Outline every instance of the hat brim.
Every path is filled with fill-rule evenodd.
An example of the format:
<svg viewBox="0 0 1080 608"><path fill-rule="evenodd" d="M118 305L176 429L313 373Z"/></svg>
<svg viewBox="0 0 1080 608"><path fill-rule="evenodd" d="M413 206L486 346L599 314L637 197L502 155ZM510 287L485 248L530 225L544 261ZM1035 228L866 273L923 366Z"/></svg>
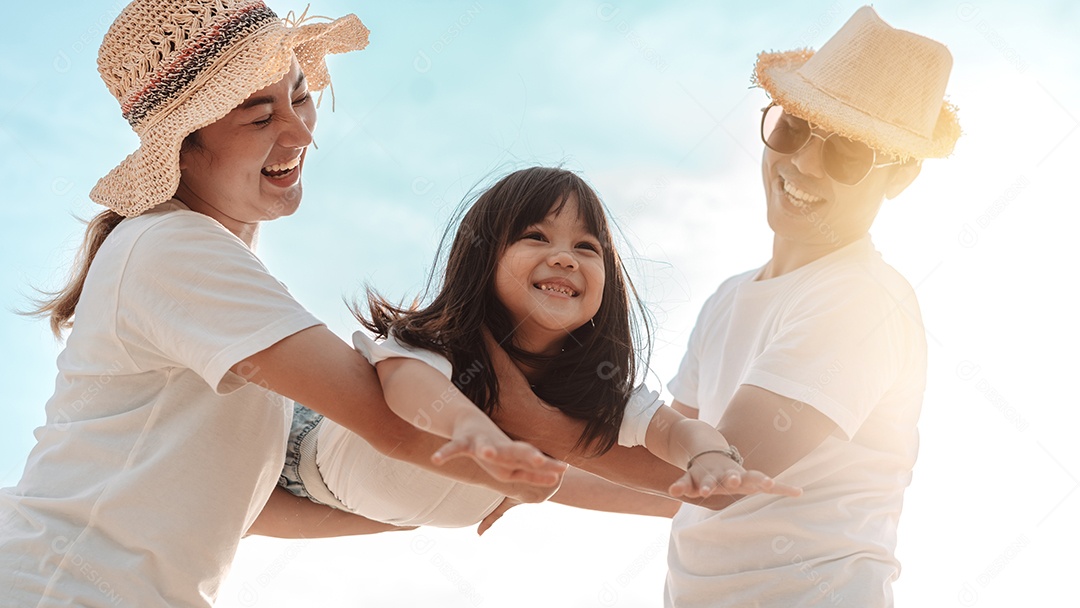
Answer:
<svg viewBox="0 0 1080 608"><path fill-rule="evenodd" d="M952 153L960 132L955 106L943 101L932 138L882 121L856 107L839 100L816 87L801 76L798 70L814 53L809 49L791 51L759 54L753 77L753 83L765 90L773 101L783 107L786 112L803 119L824 130L865 143L879 152L902 160L946 157Z"/></svg>
<svg viewBox="0 0 1080 608"><path fill-rule="evenodd" d="M182 141L191 133L221 119L254 93L277 82L288 73L294 55L304 72L310 91L320 91L331 83L325 60L327 54L365 49L370 32L355 15L350 14L332 21L289 27L279 21L246 40L237 54L220 64L215 72L182 99L176 107L163 109L159 119L140 133L140 147L96 183L90 194L92 200L128 217L135 216L169 199L175 194L180 181L179 157Z"/></svg>

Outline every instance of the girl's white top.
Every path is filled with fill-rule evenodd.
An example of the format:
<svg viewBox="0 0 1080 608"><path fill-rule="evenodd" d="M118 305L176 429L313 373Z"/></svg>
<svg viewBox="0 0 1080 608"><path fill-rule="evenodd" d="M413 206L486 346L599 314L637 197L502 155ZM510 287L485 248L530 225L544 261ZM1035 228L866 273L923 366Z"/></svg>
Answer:
<svg viewBox="0 0 1080 608"><path fill-rule="evenodd" d="M317 463L326 486L349 510L370 518L399 525L425 525L443 527L464 527L478 523L499 504L503 496L491 490L459 482L409 463L384 456L362 438L327 418L318 425ZM412 348L399 342L392 337L382 342L376 342L360 331L353 336L355 346L373 365L387 358L406 357L424 361L450 379L453 373L452 364L444 357L431 351ZM620 431L619 444L627 446L642 445L649 422L662 403L658 393L639 385L627 406ZM459 370L457 381L461 384L469 382L477 370Z"/></svg>

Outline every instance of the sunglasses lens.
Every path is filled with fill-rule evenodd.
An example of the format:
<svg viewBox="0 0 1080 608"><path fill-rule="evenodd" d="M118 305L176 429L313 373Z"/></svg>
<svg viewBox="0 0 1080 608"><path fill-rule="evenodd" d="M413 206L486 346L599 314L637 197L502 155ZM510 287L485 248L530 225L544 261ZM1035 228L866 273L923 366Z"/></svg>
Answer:
<svg viewBox="0 0 1080 608"><path fill-rule="evenodd" d="M836 135L832 135L823 142L822 153L826 171L831 178L846 185L854 185L864 179L873 166L875 157L874 151L863 143L855 141Z"/></svg>
<svg viewBox="0 0 1080 608"><path fill-rule="evenodd" d="M803 120L784 113L782 107L773 105L767 110L763 118L761 135L764 142L770 149L783 154L791 154L797 151L808 141L811 132L809 124Z"/></svg>

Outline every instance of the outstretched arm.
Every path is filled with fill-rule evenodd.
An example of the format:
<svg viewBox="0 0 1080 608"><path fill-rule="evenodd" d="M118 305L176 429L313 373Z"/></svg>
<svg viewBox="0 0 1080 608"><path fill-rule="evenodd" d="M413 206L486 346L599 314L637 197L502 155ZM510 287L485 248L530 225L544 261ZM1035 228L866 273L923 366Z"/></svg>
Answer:
<svg viewBox="0 0 1080 608"><path fill-rule="evenodd" d="M498 425L512 437L526 440L550 455L571 465L630 489L669 498L668 489L683 474L682 470L660 459L641 446L631 448L616 446L600 456L588 458L573 450L584 428L584 422L568 417L560 411L545 404L534 394L521 373L501 348L489 336L489 353L500 384L500 407L492 417ZM735 501L734 497L722 494L714 494L705 498L679 497L684 502L719 510Z"/></svg>
<svg viewBox="0 0 1080 608"><path fill-rule="evenodd" d="M558 410L540 402L530 391L528 396L509 397L506 393L506 384L499 387L504 397L495 416L496 422L513 437L521 437L548 453L567 462L571 465L631 490L670 499L669 487L684 474L682 470L660 459L642 446L630 448L618 445L600 456L588 458L573 450L577 438L584 428L584 422L569 417ZM619 504L624 498L621 491L609 496L592 495L567 491L558 502L584 508L631 513L639 513L634 507L619 508ZM713 509L720 509L734 502L737 497L723 494L714 494L704 498L678 496L680 501ZM617 490L614 486L594 485L593 491ZM599 508L597 503L609 505Z"/></svg>
<svg viewBox="0 0 1080 608"><path fill-rule="evenodd" d="M283 538L320 538L342 536L372 534L387 531L407 530L413 528L396 526L376 521L348 512L332 508L292 494L282 488L276 487L256 520L246 534Z"/></svg>
<svg viewBox="0 0 1080 608"><path fill-rule="evenodd" d="M567 465L550 458L528 443L511 439L482 411L475 405L444 375L424 361L403 357L394 357L377 362L376 367L386 400L391 410L418 428L452 440L432 455L433 463L440 465L454 458L469 457L496 478L511 479L516 474L527 474L538 479L548 478L552 487L558 483Z"/></svg>
<svg viewBox="0 0 1080 608"><path fill-rule="evenodd" d="M598 457L586 458L573 450L585 424L543 403L535 395L516 366L490 336L486 336L494 368L500 380L501 406L495 417L500 427L512 436L527 440L550 454L579 468L631 489L651 494L673 496L689 503L719 510L735 501L734 495L743 495L762 491L797 496L801 491L785 484L776 485L768 471L747 471L725 456L711 451L729 447L723 435L706 424L682 415L689 407L676 403L674 408L661 407L651 421L645 440L652 452L641 447L629 448L617 446ZM695 455L694 466L684 475L681 468Z"/></svg>
<svg viewBox="0 0 1080 608"><path fill-rule="evenodd" d="M457 480L490 488L503 494L515 496L524 492L519 482L543 486L523 493L534 493L531 502L536 502L535 490L553 492L550 476L516 472L507 478L495 479L469 459L456 459L438 467L431 460L431 455L445 443L444 439L419 430L392 412L386 404L375 370L363 356L324 326L315 326L292 335L233 366L230 370L247 380L307 406L360 435L382 454L411 463Z"/></svg>
<svg viewBox="0 0 1080 608"><path fill-rule="evenodd" d="M571 467L566 473L560 488L550 500L557 503L591 510L646 515L662 517L672 517L682 503L671 498L649 493L640 492L614 483L589 472Z"/></svg>
<svg viewBox="0 0 1080 608"><path fill-rule="evenodd" d="M559 489L550 499L550 501L573 507L597 511L654 516L670 518L675 514L682 503L669 497L644 492L625 487L583 470L571 467L566 471ZM496 510L486 516L479 526L477 532L481 535L494 524L508 510L516 506L517 502L508 498L503 501Z"/></svg>
<svg viewBox="0 0 1080 608"><path fill-rule="evenodd" d="M801 490L783 483L777 483L769 476L757 470L746 470L732 458L731 446L722 434L709 425L699 420L686 417L673 408L661 406L650 420L645 439L646 447L660 458L686 471L669 489L671 496L705 497L718 492L743 495L758 493L768 493L799 497Z"/></svg>

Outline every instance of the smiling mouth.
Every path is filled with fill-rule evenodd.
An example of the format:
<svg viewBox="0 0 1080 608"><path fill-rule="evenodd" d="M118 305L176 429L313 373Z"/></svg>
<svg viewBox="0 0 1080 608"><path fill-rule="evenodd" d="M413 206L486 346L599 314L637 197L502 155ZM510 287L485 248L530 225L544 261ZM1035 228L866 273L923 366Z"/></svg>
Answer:
<svg viewBox="0 0 1080 608"><path fill-rule="evenodd" d="M802 209L815 205L825 200L825 199L813 195L798 188L788 180L781 178L784 192L787 194L788 198L795 207Z"/></svg>
<svg viewBox="0 0 1080 608"><path fill-rule="evenodd" d="M261 172L263 175L273 179L280 179L289 175L296 170L300 163L302 157L299 156L294 159L284 163L269 165L262 168Z"/></svg>
<svg viewBox="0 0 1080 608"><path fill-rule="evenodd" d="M568 286L560 284L540 283L534 285L534 287L543 291L549 291L563 294L569 297L577 297L578 292Z"/></svg>

